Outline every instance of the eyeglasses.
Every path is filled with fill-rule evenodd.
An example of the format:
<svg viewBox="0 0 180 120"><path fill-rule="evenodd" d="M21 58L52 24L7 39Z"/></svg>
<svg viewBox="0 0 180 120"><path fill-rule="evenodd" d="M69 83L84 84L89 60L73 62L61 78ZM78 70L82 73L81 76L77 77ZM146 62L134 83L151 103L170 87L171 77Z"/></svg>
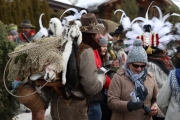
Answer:
<svg viewBox="0 0 180 120"><path fill-rule="evenodd" d="M142 68L145 68L146 67L146 63L145 65L139 65L132 63L132 66L135 68L140 68L138 67Z"/></svg>

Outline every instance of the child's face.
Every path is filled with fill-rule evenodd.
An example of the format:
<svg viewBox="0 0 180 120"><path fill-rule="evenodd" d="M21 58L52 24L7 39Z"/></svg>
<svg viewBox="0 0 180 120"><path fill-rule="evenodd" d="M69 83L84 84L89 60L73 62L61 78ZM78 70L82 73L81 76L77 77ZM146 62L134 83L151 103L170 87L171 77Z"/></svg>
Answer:
<svg viewBox="0 0 180 120"><path fill-rule="evenodd" d="M106 54L107 50L107 44L106 44L102 46L101 47L101 54L104 55Z"/></svg>
<svg viewBox="0 0 180 120"><path fill-rule="evenodd" d="M120 34L114 34L113 36L113 40L119 40L121 38Z"/></svg>
<svg viewBox="0 0 180 120"><path fill-rule="evenodd" d="M12 41L13 41L13 36L9 34L8 34L7 38Z"/></svg>

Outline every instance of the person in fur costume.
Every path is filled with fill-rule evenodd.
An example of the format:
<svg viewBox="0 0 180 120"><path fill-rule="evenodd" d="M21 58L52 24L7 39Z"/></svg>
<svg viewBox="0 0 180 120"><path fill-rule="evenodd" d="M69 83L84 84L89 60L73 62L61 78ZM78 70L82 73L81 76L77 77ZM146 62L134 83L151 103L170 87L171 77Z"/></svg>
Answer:
<svg viewBox="0 0 180 120"><path fill-rule="evenodd" d="M90 13L89 13L87 14L82 15L81 19L80 19L82 24L81 28L82 36L82 43L78 46L77 61L77 65L78 73L79 83L76 88L77 91L78 89L80 93L84 94L84 99L80 99L74 98L71 99L70 104L67 105L65 100L62 95L57 94L55 91L51 102L51 115L53 120L60 120L58 119L65 120L88 120L87 111L87 98L99 92L102 88L105 82L105 78L104 74L98 74L98 73L93 50L100 48L100 46L95 39L96 35L103 32L104 28L100 25L98 23L94 14Z"/></svg>

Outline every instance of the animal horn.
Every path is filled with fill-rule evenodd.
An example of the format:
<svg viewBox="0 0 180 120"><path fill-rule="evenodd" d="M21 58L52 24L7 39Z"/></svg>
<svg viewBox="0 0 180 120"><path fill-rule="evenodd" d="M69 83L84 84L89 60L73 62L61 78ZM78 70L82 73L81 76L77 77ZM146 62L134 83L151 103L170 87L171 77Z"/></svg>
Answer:
<svg viewBox="0 0 180 120"><path fill-rule="evenodd" d="M124 11L120 9L118 9L113 13L116 14L116 12L120 11L121 13L122 11L121 19L120 20L120 24L124 16L126 17L126 15Z"/></svg>
<svg viewBox="0 0 180 120"><path fill-rule="evenodd" d="M87 11L86 10L82 10L79 12L82 16L83 13L87 14Z"/></svg>
<svg viewBox="0 0 180 120"><path fill-rule="evenodd" d="M170 15L172 16L176 16L180 17L180 14L174 13Z"/></svg>
<svg viewBox="0 0 180 120"><path fill-rule="evenodd" d="M170 14L169 13L165 15L162 19L163 22L165 22L165 21L169 16L170 18Z"/></svg>
<svg viewBox="0 0 180 120"><path fill-rule="evenodd" d="M42 16L45 14L43 13L42 13L39 18L39 22L40 28L43 28L42 21Z"/></svg>
<svg viewBox="0 0 180 120"><path fill-rule="evenodd" d="M151 6L157 9L159 13L159 19L162 20L162 13L161 9L157 6Z"/></svg>
<svg viewBox="0 0 180 120"><path fill-rule="evenodd" d="M60 17L60 21L61 19L61 18L66 12L70 11L74 11L77 16L78 12L77 9L73 8L70 8L65 11L64 12Z"/></svg>
<svg viewBox="0 0 180 120"><path fill-rule="evenodd" d="M146 19L142 17L138 17L134 19L131 23L131 26L135 21L140 20L144 22Z"/></svg>
<svg viewBox="0 0 180 120"><path fill-rule="evenodd" d="M85 10L81 10L79 13L78 19L80 19L82 15L83 14L85 14L83 13L87 14L87 11Z"/></svg>
<svg viewBox="0 0 180 120"><path fill-rule="evenodd" d="M148 12L151 5L154 1L152 1L148 7L148 9L147 9L145 18L148 20L149 20L148 16Z"/></svg>

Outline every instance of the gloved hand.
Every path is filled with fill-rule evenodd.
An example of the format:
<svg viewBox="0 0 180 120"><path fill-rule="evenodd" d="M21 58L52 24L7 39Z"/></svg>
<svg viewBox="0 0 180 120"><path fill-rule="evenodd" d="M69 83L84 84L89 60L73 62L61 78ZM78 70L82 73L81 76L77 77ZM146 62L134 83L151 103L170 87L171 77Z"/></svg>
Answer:
<svg viewBox="0 0 180 120"><path fill-rule="evenodd" d="M144 115L149 115L151 112L151 108L150 108L144 104L143 103L143 108L145 112Z"/></svg>
<svg viewBox="0 0 180 120"><path fill-rule="evenodd" d="M132 102L132 100L130 100L127 105L127 108L130 113L132 110L137 110L143 107L144 103L142 101Z"/></svg>

